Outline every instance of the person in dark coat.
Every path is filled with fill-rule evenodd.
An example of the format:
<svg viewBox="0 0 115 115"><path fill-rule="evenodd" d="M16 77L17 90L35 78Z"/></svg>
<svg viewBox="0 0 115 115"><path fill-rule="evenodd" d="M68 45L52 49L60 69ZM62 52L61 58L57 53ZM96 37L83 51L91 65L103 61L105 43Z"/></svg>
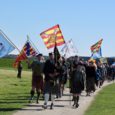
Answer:
<svg viewBox="0 0 115 115"><path fill-rule="evenodd" d="M42 59L43 55L42 54L38 54L37 56L37 60L34 60L31 65L28 61L28 67L32 69L32 88L30 93L31 95L31 97L29 101L30 103L33 98L35 93L35 89L37 93L37 98L36 103L38 103L39 98L41 90L43 90L43 70L44 62L43 64Z"/></svg>
<svg viewBox="0 0 115 115"><path fill-rule="evenodd" d="M55 76L55 80L56 94L56 98L60 98L62 96L61 93L60 86L62 75L62 65L61 60L58 60L58 61L55 67L56 67L56 72L57 70L58 74L59 75Z"/></svg>
<svg viewBox="0 0 115 115"><path fill-rule="evenodd" d="M114 83L115 77L115 66L113 66L112 69L112 79Z"/></svg>
<svg viewBox="0 0 115 115"><path fill-rule="evenodd" d="M17 68L18 70L17 78L20 78L21 80L21 76L22 70L23 69L21 61L19 61L18 64Z"/></svg>
<svg viewBox="0 0 115 115"><path fill-rule="evenodd" d="M54 57L53 53L49 53L49 58L46 62L44 66L44 72L45 78L44 93L44 97L45 101L43 106L41 106L45 109L47 109L47 106L50 94L51 94L51 102L50 109L53 109L54 102L53 104L54 100L54 96L56 95L55 86L55 81L56 77L58 74L56 70L55 62L54 61Z"/></svg>
<svg viewBox="0 0 115 115"><path fill-rule="evenodd" d="M103 67L102 69L101 64L99 61L97 64L96 77L97 81L98 79L98 84L99 88L101 88L103 81L103 73L102 75L103 71Z"/></svg>
<svg viewBox="0 0 115 115"><path fill-rule="evenodd" d="M89 62L89 65L86 66L86 89L87 95L85 96L90 96L91 91L95 92L95 88L96 76L96 69L93 63L95 62Z"/></svg>
<svg viewBox="0 0 115 115"><path fill-rule="evenodd" d="M112 79L112 67L109 65L108 64L107 71L107 75L108 81L111 81Z"/></svg>
<svg viewBox="0 0 115 115"><path fill-rule="evenodd" d="M81 62L77 62L79 63L76 65L74 65L74 66L71 78L72 84L71 88L71 92L73 95L73 100L74 102L73 107L77 108L79 106L78 101L79 103L79 97L82 91L83 89L84 91L84 80L85 72L83 68L83 66Z"/></svg>

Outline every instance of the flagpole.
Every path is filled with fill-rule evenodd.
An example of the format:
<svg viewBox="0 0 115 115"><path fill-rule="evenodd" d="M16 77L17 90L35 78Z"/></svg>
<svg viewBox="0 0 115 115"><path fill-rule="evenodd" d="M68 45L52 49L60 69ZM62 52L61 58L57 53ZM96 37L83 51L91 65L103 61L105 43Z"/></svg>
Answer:
<svg viewBox="0 0 115 115"><path fill-rule="evenodd" d="M67 50L70 54L70 51L68 47L67 43L66 41Z"/></svg>
<svg viewBox="0 0 115 115"><path fill-rule="evenodd" d="M67 42L66 43L67 49L70 54L70 51L68 47Z"/></svg>
<svg viewBox="0 0 115 115"><path fill-rule="evenodd" d="M71 93L70 93L69 98L69 106L71 106ZM68 53L70 53L70 51L68 47L67 42L65 42L65 44L67 48ZM69 77L69 88L70 88L70 75ZM69 89L69 93L70 91L70 89Z"/></svg>
<svg viewBox="0 0 115 115"><path fill-rule="evenodd" d="M69 106L71 106L71 93L70 93L69 98ZM67 42L66 43L67 49L70 54L70 51L68 47ZM70 88L70 75L69 77L69 88ZM69 89L69 93L70 91L70 89Z"/></svg>
<svg viewBox="0 0 115 115"><path fill-rule="evenodd" d="M73 43L73 39L71 39L71 40L73 44L73 46L75 46L74 41ZM76 49L76 53L78 53L78 51L76 47L74 47Z"/></svg>
<svg viewBox="0 0 115 115"><path fill-rule="evenodd" d="M55 63L57 63L57 51L56 51L56 55L54 54L56 56L55 59ZM55 38L55 45L54 50L55 50L57 44L56 43L56 35ZM54 53L55 53L55 52L54 52Z"/></svg>
<svg viewBox="0 0 115 115"><path fill-rule="evenodd" d="M17 47L7 36L0 28L0 32L8 42L12 44L19 52L20 54L20 51Z"/></svg>
<svg viewBox="0 0 115 115"><path fill-rule="evenodd" d="M27 41L29 41L29 39L30 39L28 35L27 36Z"/></svg>

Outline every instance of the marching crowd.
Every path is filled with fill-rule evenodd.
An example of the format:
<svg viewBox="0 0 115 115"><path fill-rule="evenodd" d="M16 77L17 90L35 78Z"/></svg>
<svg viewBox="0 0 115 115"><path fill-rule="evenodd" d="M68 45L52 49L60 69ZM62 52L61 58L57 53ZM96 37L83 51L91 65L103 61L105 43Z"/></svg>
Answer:
<svg viewBox="0 0 115 115"><path fill-rule="evenodd" d="M94 93L96 89L101 87L103 84L105 80L106 80L110 81L115 79L115 68L114 66L110 66L107 64L103 64L99 61L97 62L94 60L85 61L81 59L77 56L70 58L72 59L67 59L67 60L62 57L61 56L57 62L56 62L54 58L54 54L53 53L49 53L49 59L45 61L42 54L38 54L37 57L38 58L31 63L29 62L31 61L27 61L28 67L30 69L32 69L32 88L30 92L31 96L29 100L30 103L33 99L35 93L36 91L37 95L36 103L39 103L39 98L41 93L43 94L44 104L42 107L45 109L47 109L49 99L51 102L50 109L53 109L54 105L54 102L55 98L60 98L63 96L64 86L67 84L69 84L70 92L71 93L73 97L72 102L73 100L73 106L74 108L78 108L79 104L79 99L82 92L84 89L86 92L86 96L90 96L93 91ZM19 68L21 63L21 61L19 64ZM20 75L21 74L18 74L18 78ZM22 70L22 65L21 68Z"/></svg>

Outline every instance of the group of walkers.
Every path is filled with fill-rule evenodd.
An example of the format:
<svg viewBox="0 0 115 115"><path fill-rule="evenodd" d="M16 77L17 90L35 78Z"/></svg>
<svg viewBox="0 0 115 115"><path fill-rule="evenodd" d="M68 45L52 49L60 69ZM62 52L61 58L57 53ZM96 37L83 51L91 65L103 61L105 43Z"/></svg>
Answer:
<svg viewBox="0 0 115 115"><path fill-rule="evenodd" d="M61 98L63 95L64 88L65 84L69 84L70 92L71 93L73 97L72 102L73 100L73 106L74 108L78 108L79 106L79 99L82 92L84 89L86 92L86 96L90 96L92 92L93 94L97 88L102 86L105 80L114 80L115 74L115 67L108 66L107 64L103 64L94 60L85 61L76 56L70 59L65 60L63 57L60 57L58 61L56 62L55 63L54 55L53 53L49 53L49 59L45 61L42 54L37 55L37 59L30 63L30 61L27 61L28 65L29 66L27 67L32 69L32 88L30 92L31 96L29 100L30 103L33 99L35 93L36 91L37 95L36 103L39 103L39 99L41 92L43 95L44 103L42 107L45 109L47 109L49 100L51 101L50 108L51 109L53 109L54 105L54 102L55 98Z"/></svg>
<svg viewBox="0 0 115 115"><path fill-rule="evenodd" d="M47 109L47 105L50 98L51 101L51 104L50 109L54 108L53 107L55 97L58 98L62 96L63 95L64 85L65 83L66 85L67 79L67 66L65 62L64 58L63 58L56 63L55 64L54 57L53 53L51 53L49 54L49 58L48 60L44 62L42 54L40 54L37 56L37 60L34 60L31 65L28 60L27 62L28 64L29 69L30 68L32 68L32 89L30 93L31 95L31 97L29 101L30 101L30 103L33 98L35 93L35 89L37 93L37 100L36 100L38 104L39 97L41 92L42 94L43 92L44 102L43 108L46 109Z"/></svg>

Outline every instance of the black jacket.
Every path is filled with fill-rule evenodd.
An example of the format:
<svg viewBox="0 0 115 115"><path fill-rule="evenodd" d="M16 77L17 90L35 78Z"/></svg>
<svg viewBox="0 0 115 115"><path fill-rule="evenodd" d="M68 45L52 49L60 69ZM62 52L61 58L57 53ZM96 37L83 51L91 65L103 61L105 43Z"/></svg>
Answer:
<svg viewBox="0 0 115 115"><path fill-rule="evenodd" d="M44 66L44 70L43 71L45 75L45 81L49 81L53 79L53 78L50 77L49 74L53 74L55 71L55 65L51 60L47 60Z"/></svg>

